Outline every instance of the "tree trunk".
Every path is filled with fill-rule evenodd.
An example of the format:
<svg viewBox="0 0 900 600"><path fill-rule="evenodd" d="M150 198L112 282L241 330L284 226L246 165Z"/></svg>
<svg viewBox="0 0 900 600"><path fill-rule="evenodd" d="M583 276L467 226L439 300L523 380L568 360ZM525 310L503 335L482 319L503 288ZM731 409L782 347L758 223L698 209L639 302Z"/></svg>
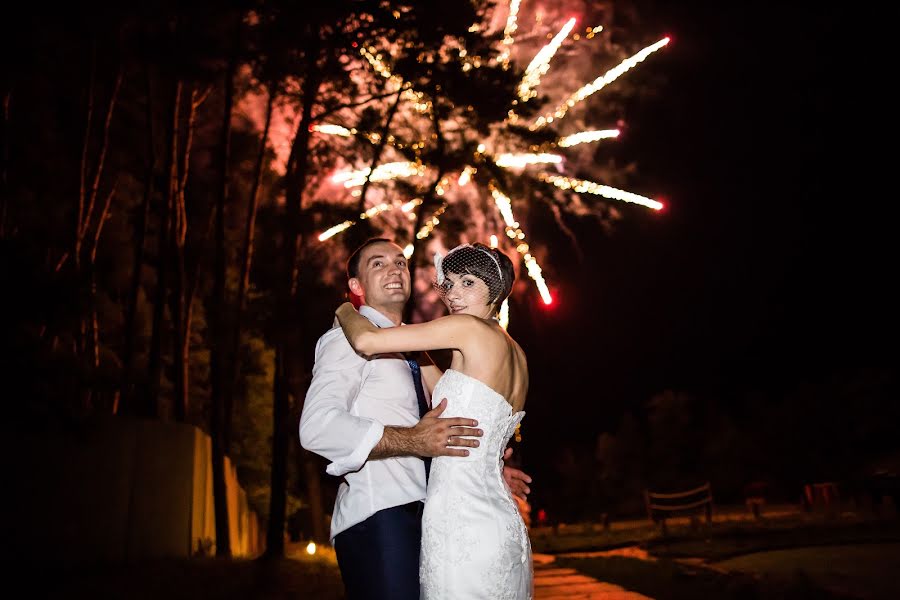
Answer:
<svg viewBox="0 0 900 600"><path fill-rule="evenodd" d="M2 101L2 122L0 122L0 241L6 237L7 226L6 226L9 207L9 190L8 177L10 137L11 137L10 124L10 116L11 94L11 90L4 90Z"/></svg>
<svg viewBox="0 0 900 600"><path fill-rule="evenodd" d="M330 533L326 528L326 518L322 498L322 491L320 471L320 466L314 454L302 448L300 458L307 483L307 490L310 507L310 516L312 527L312 536L314 541L320 544L328 543Z"/></svg>
<svg viewBox="0 0 900 600"><path fill-rule="evenodd" d="M90 346L89 358L92 372L96 372L100 365L99 354L99 326L96 299L97 295L96 272L96 255L103 226L108 217L111 203L115 195L117 185L117 181L108 195L98 221L92 243L87 266L90 296L89 300L90 312L89 318L90 330L89 348ZM115 400L109 402L109 412L115 413L117 409ZM93 390L92 397L97 398L97 390Z"/></svg>
<svg viewBox="0 0 900 600"><path fill-rule="evenodd" d="M225 464L227 425L225 417L225 402L227 333L225 329L225 308L226 304L225 289L226 267L225 240L225 208L228 196L231 118L234 90L233 82L236 65L236 55L233 51L225 74L224 91L224 104L222 118L219 163L219 178L215 214L215 274L213 293L211 367L212 390L211 431L213 457L213 477L216 536L216 557L231 557L228 510L225 483Z"/></svg>
<svg viewBox="0 0 900 600"><path fill-rule="evenodd" d="M413 232L413 251L408 266L410 274L411 287L413 291L404 309L403 322L409 322L416 304L415 283L422 250L427 244L426 238L419 238L417 234L424 227L426 220L431 218L433 211L438 207L436 189L443 177L443 170L439 165L439 172L429 190L424 196L418 212Z"/></svg>
<svg viewBox="0 0 900 600"><path fill-rule="evenodd" d="M94 66L92 63L91 86L89 90L87 124L82 151L81 182L79 196L79 209L77 221L74 258L78 266L81 260L80 251L89 232L94 215L105 163L105 159L109 146L109 137L112 119L115 109L118 95L124 75L122 66L120 65L108 105L104 121L101 144L89 194L86 189L87 165L87 159L89 148L93 107L93 92ZM103 223L97 223L97 229L101 227Z"/></svg>
<svg viewBox="0 0 900 600"><path fill-rule="evenodd" d="M295 357L291 351L290 337L299 334L297 285L302 243L299 222L309 163L310 126L313 107L321 84L321 76L316 64L318 48L309 48L306 75L303 87L302 109L301 118L288 162L286 178L286 205L284 245L286 259L276 317L279 321L279 333L276 343L276 361L273 406L273 457L269 523L268 524L266 556L270 558L282 557L284 553L284 539L286 496L287 457L290 436L293 431L290 421L289 381L291 374L289 364L295 368L300 364L300 357Z"/></svg>
<svg viewBox="0 0 900 600"><path fill-rule="evenodd" d="M366 211L365 202L371 179L372 174L377 167L384 149L387 143L390 132L390 126L397 111L402 95L403 89L401 88L397 93L393 103L390 107L386 116L385 122L380 133L378 144L376 145L372 160L369 169L369 173L365 180L360 194L360 198L358 206L358 212L362 213Z"/></svg>
<svg viewBox="0 0 900 600"><path fill-rule="evenodd" d="M72 253L76 275L79 285L83 285L83 271L81 267L81 247L83 242L88 172L88 161L93 121L95 80L96 76L96 45L92 42L90 64L90 72L87 95L86 120L81 156L78 202L78 210L76 214ZM88 410L91 403L91 392L89 380L90 367L85 358L85 352L87 332L87 324L84 315L80 315L74 342L76 356L80 366L79 386L77 391L78 397L78 403L82 410Z"/></svg>
<svg viewBox="0 0 900 600"><path fill-rule="evenodd" d="M186 191L190 170L190 158L197 111L207 96L209 92L198 95L196 90L192 90L190 110L186 125L186 137L183 150L180 158L181 172L176 184L174 222L171 250L176 270L170 300L170 310L173 322L173 363L174 409L175 419L179 422L185 422L189 412L190 316L190 304L185 263L185 249L188 225L186 207Z"/></svg>
<svg viewBox="0 0 900 600"><path fill-rule="evenodd" d="M109 194L105 205L98 216L93 238L93 244L90 248L87 267L83 266L81 253L86 240L91 241L90 234L109 145L109 136L111 124L123 78L123 68L120 64L110 97L103 125L101 141L89 193L87 189L88 165L93 118L96 63L96 46L92 50L86 124L82 149L78 206L73 254L76 272L81 283L87 287L89 312L80 316L78 348L83 371L85 377L80 394L82 409L88 411L92 408L95 394L93 379L99 365L99 336L96 309L96 277L94 264L98 242L114 191Z"/></svg>
<svg viewBox="0 0 900 600"><path fill-rule="evenodd" d="M143 200L136 228L135 250L133 262L132 275L127 302L124 327L124 340L122 378L120 395L123 408L126 412L134 412L132 382L136 332L136 316L145 251L145 244L154 188L154 181L156 161L153 133L152 75L148 64L146 75L147 104L146 109L147 133L147 166Z"/></svg>
<svg viewBox="0 0 900 600"><path fill-rule="evenodd" d="M287 443L287 438L283 433L284 428L283 415L289 413L289 406L287 384L287 375L285 370L284 349L280 343L275 346L275 362L273 396L273 449L271 475L271 488L266 547L264 555L267 558L280 558L284 556L284 534L286 518Z"/></svg>
<svg viewBox="0 0 900 600"><path fill-rule="evenodd" d="M393 102L388 110L384 123L379 134L380 138L375 147L369 168L369 173L366 177L360 192L357 211L360 215L366 211L366 200L371 181L371 177L379 163L390 134L390 127L399 106L403 89L397 91ZM352 248L358 247L367 239L372 236L373 229L368 219L364 219L357 222L355 226L345 234L347 244Z"/></svg>
<svg viewBox="0 0 900 600"><path fill-rule="evenodd" d="M174 419L178 422L185 422L187 414L187 388L188 384L187 369L189 359L186 344L187 336L185 330L185 267L184 244L181 231L183 226L183 215L181 206L183 199L178 191L174 211L175 215L173 231L170 237L170 257L174 264L174 274L172 278L169 300L169 310L172 323L172 334L171 341L172 345L173 407Z"/></svg>
<svg viewBox="0 0 900 600"><path fill-rule="evenodd" d="M171 246L172 215L174 210L177 176L177 153L182 82L180 80L175 83L172 105L171 126L168 132L166 170L168 174L167 201L163 204L158 237L157 275L150 349L148 364L148 380L147 393L142 412L147 416L158 416L159 408L162 371L162 340L168 284L168 264L170 259L169 250Z"/></svg>
<svg viewBox="0 0 900 600"><path fill-rule="evenodd" d="M240 368L240 342L247 291L249 287L252 264L255 227L266 148L274 106L276 83L272 82L269 86L269 94L264 127L254 168L253 182L249 197L242 250L242 266L237 297L235 303L235 315L232 333L230 370L226 392L226 412L225 417L229 432L232 419L233 405L233 397L238 383ZM226 440L226 450L230 445L230 435Z"/></svg>
<svg viewBox="0 0 900 600"><path fill-rule="evenodd" d="M91 55L90 74L88 86L86 114L86 122L83 141L79 174L80 178L79 185L78 208L76 216L73 245L73 258L77 271L80 267L80 253L83 236L83 227L87 188L88 168L88 156L89 152L93 117L96 62L96 49L92 44Z"/></svg>
<svg viewBox="0 0 900 600"><path fill-rule="evenodd" d="M438 152L438 173L428 191L423 197L423 201L419 208L412 236L413 252L409 266L412 293L404 309L404 321L409 322L416 303L415 290L415 284L418 264L421 257L421 251L427 244L424 238L419 239L418 234L438 203L437 189L444 176L445 171L444 160L445 141L441 128L437 102L432 102L432 122L436 138L436 144Z"/></svg>

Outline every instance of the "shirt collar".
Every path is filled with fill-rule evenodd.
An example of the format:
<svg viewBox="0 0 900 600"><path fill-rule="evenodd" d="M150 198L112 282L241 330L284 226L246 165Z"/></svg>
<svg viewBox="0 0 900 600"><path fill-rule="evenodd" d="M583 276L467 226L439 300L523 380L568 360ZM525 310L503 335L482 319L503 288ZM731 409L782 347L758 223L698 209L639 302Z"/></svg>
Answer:
<svg viewBox="0 0 900 600"><path fill-rule="evenodd" d="M359 309L359 313L367 318L377 326L381 328L386 328L393 327L396 325L390 319L375 309L367 305L361 305Z"/></svg>

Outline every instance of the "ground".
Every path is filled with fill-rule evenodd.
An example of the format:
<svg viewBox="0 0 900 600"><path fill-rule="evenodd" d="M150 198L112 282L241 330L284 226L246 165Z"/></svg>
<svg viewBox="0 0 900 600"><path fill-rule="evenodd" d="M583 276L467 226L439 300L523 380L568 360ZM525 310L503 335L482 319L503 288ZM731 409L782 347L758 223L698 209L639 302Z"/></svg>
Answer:
<svg viewBox="0 0 900 600"><path fill-rule="evenodd" d="M764 600L798 598L817 600L881 600L900 596L900 521L896 519L865 520L852 515L812 515L771 511L763 521L728 517L724 511L712 527L691 528L686 522L673 523L665 540L648 522L612 523L609 530L593 524L578 524L552 530L533 529L532 534L536 557L536 600L575 598L606 600L673 600L705 598L720 600ZM302 598L340 600L344 595L333 552L321 547L314 556L306 553L304 543L288 547L289 558L274 561L204 559L149 561L131 565L16 565L10 586L25 585L26 597L148 600L162 598L169 600L284 600Z"/></svg>

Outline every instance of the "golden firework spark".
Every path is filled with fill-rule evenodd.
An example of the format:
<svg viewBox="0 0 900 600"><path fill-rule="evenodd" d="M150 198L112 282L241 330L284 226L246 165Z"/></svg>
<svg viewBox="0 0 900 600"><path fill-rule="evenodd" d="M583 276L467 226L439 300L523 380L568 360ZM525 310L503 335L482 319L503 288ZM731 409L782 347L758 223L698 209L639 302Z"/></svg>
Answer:
<svg viewBox="0 0 900 600"><path fill-rule="evenodd" d="M554 121L562 118L567 114L568 110L588 97L619 78L623 74L636 66L650 55L669 43L670 38L666 37L652 45L643 49L633 56L623 60L620 64L581 88L574 93L564 102L558 106L555 110L540 117L536 121L530 128L534 130L542 127Z"/></svg>
<svg viewBox="0 0 900 600"><path fill-rule="evenodd" d="M511 109L505 122L496 124L495 133L479 144L468 165L456 174L456 188L451 186L452 173L445 175L435 185L435 192L443 201L414 234L419 241L428 238L441 221L441 217L454 199L454 191L476 182L477 167L486 164L518 172L530 166L554 165L557 173L539 172L529 176L566 191L600 196L606 199L637 204L656 210L664 206L656 200L591 181L564 176L565 156L547 150L568 148L582 144L618 138L619 129L586 130L559 137L555 142L549 142L516 152L513 144L503 135L519 118ZM526 241L526 235L513 213L513 202L501 189L496 179L481 176L478 186L486 185L505 227L508 239L520 255L544 302L550 305L553 300L539 264ZM669 43L669 38L664 38L633 55L568 96L561 104L536 119L529 127L533 132L565 118L570 110L620 77ZM520 104L537 97L536 89L549 70L551 61L573 31L577 20L571 17L558 30L530 61L516 89ZM360 54L378 75L387 80L416 113L433 119L431 98L393 73L389 64L392 58L388 52L369 45L360 49ZM489 63L509 68L519 23L520 0L511 0L498 52L494 59L470 55L464 47L454 46L438 53L460 60L462 71L468 71ZM381 182L423 175L429 165L421 162L400 161L384 163L375 167L340 171L333 176L333 181L347 188L357 188L368 182ZM417 198L405 203L380 203L361 213L358 219L345 221L324 231L319 239L324 241L359 222L398 207L413 220L424 200ZM362 131L324 122L311 128L317 133L366 140L372 144L380 144L382 133ZM417 157L431 143L427 140L399 141L390 133L384 141L391 148L412 150ZM572 36L572 40L591 39L604 28L598 24ZM500 316L508 322L508 304L504 302ZM485 30L487 25L475 23L469 31ZM492 235L491 246L497 247L498 239ZM539 14L535 21L541 23L543 16ZM412 245L404 250L410 256Z"/></svg>
<svg viewBox="0 0 900 600"><path fill-rule="evenodd" d="M584 131L561 138L555 143L559 147L564 148L586 143L597 141L604 139L617 138L621 132L617 129L610 130L596 130Z"/></svg>

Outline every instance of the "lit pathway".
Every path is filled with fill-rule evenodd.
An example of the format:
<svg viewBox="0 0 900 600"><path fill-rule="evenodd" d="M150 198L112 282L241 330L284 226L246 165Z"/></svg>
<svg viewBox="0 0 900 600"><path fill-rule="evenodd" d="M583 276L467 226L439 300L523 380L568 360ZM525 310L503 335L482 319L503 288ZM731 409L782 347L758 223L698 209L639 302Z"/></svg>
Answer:
<svg viewBox="0 0 900 600"><path fill-rule="evenodd" d="M639 593L628 591L617 585L601 582L569 568L559 568L554 566L554 556L541 554L534 554L535 577L534 586L534 600L654 600Z"/></svg>

